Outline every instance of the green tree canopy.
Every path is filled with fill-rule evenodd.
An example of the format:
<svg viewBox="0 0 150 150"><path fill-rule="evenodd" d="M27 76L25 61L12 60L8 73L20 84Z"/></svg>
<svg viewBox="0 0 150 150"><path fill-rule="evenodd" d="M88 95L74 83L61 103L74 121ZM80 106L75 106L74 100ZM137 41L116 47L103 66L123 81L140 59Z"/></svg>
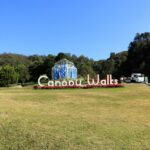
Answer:
<svg viewBox="0 0 150 150"><path fill-rule="evenodd" d="M9 65L5 65L5 66L0 67L0 86L9 86L11 84L17 83L18 81L19 74L16 72L14 67Z"/></svg>

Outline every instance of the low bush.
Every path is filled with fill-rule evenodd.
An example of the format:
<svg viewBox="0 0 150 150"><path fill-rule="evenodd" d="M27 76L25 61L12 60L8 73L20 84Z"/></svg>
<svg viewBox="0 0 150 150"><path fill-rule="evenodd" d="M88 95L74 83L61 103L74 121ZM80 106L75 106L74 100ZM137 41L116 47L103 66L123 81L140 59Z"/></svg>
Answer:
<svg viewBox="0 0 150 150"><path fill-rule="evenodd" d="M83 89L96 88L111 88L124 87L124 85L120 84L115 84L111 85L87 85L75 86L77 85L73 86L35 86L32 88L37 89L75 89L79 88Z"/></svg>

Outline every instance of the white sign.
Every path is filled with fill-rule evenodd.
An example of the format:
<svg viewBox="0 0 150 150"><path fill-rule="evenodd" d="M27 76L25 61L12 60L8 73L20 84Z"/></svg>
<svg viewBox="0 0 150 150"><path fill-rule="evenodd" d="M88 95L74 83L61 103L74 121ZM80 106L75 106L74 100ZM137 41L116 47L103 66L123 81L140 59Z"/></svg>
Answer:
<svg viewBox="0 0 150 150"><path fill-rule="evenodd" d="M42 87L45 86L49 86L53 87L58 86L84 86L84 84L82 84L82 80L67 80L69 81L65 80L61 81L59 80L53 81L55 80L49 80L48 76L47 75L43 75L39 77L38 81L38 85ZM118 80L117 79L113 79L112 76L113 75L108 75L107 74L106 79L102 79L102 81L97 73L96 80L94 79L90 79L90 77L91 76L87 75L87 84L90 85L104 85L102 86L109 85L116 85L118 84ZM48 80L47 85L42 84L41 81L42 80L44 79Z"/></svg>

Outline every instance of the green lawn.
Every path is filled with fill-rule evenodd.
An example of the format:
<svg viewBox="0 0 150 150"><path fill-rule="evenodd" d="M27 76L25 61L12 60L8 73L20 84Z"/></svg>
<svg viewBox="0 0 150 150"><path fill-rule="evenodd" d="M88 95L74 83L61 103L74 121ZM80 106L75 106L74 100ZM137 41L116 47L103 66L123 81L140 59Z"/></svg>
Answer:
<svg viewBox="0 0 150 150"><path fill-rule="evenodd" d="M138 84L130 84L123 88L105 89L83 89L61 90L34 90L31 88L14 89L16 88L0 88L0 150L122 150L146 150L150 149L150 86Z"/></svg>

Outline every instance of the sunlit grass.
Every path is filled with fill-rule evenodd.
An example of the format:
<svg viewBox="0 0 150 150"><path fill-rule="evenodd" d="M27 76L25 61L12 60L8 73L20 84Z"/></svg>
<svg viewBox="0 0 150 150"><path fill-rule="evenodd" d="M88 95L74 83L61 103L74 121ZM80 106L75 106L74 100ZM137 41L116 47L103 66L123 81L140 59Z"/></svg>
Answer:
<svg viewBox="0 0 150 150"><path fill-rule="evenodd" d="M123 88L103 89L88 89L56 90L34 90L31 88L13 89L15 88L6 88L0 89L0 150L61 150L66 149L71 150L78 149L84 150L115 149L129 149L133 150L150 149L150 87L142 84L131 84Z"/></svg>

